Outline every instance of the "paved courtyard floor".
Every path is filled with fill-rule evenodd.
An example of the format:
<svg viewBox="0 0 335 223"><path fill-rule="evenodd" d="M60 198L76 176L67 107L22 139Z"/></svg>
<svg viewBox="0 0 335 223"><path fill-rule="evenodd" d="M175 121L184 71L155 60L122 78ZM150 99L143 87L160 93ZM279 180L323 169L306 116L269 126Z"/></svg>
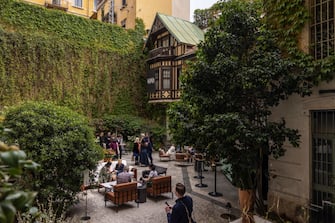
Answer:
<svg viewBox="0 0 335 223"><path fill-rule="evenodd" d="M214 171L209 167L205 167L208 171L203 172L204 179L202 181L203 185L207 183L208 187L199 188L195 186L201 181L193 177L199 175L195 170L194 165L183 166L179 166L176 161L160 161L156 151L153 155L155 165L167 167L167 175L172 175L172 187L174 188L176 183L180 182L186 185L186 193L193 198L194 206L194 216L197 223L202 223L229 222L220 216L228 211L225 207L228 201L232 206L231 215L240 216L240 212L238 208L238 199L237 190L226 178L221 172L217 171L217 182L216 191L224 195L220 197L214 197L207 194L214 191ZM163 223L167 222L165 211L166 201L172 206L175 202L175 195L172 199L171 192L157 198L147 197L146 203L140 203L138 208L136 202L129 202L120 206L118 212L116 212L116 207L113 203L107 202L106 208L102 190L93 189L88 191L87 196L87 214L91 219L81 222L98 223ZM85 210L86 196L79 194L80 202L70 210L71 216L78 219L86 215ZM127 165L133 165L135 161L131 161L131 154L123 155L122 158L127 160ZM147 167L138 167L138 178L140 177L143 170L147 170Z"/></svg>

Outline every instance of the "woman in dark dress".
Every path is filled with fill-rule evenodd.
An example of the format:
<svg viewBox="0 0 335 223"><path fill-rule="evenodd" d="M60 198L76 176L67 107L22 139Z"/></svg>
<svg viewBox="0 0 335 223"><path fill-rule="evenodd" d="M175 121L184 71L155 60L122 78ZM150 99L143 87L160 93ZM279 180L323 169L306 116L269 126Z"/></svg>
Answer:
<svg viewBox="0 0 335 223"><path fill-rule="evenodd" d="M135 160L135 165L139 165L139 161L140 149L141 145L140 140L137 136L134 142L133 149L133 156Z"/></svg>

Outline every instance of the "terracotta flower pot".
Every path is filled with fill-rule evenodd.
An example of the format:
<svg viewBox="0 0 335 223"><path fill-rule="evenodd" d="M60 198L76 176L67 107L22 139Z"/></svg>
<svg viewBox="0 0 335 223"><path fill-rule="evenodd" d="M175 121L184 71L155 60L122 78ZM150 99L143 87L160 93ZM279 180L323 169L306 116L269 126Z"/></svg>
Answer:
<svg viewBox="0 0 335 223"><path fill-rule="evenodd" d="M255 191L253 190L245 190L239 189L239 200L240 208L242 212L242 223L253 223L255 222L253 216L254 207L255 197Z"/></svg>

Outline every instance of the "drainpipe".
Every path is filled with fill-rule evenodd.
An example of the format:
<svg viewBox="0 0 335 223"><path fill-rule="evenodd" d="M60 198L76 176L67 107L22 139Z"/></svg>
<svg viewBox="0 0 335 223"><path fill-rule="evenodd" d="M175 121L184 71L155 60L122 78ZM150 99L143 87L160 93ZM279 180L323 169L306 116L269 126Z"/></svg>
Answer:
<svg viewBox="0 0 335 223"><path fill-rule="evenodd" d="M109 14L109 22L113 24L114 24L114 0L111 0L111 4Z"/></svg>

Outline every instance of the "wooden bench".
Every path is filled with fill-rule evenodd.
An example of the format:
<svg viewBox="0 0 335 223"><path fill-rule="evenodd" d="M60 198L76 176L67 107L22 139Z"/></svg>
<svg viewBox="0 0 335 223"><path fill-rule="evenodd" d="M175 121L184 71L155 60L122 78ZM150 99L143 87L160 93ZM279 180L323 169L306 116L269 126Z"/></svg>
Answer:
<svg viewBox="0 0 335 223"><path fill-rule="evenodd" d="M160 149L159 154L160 161L165 161L163 160L167 161L170 161L171 159L171 155L170 154L166 154L161 150Z"/></svg>
<svg viewBox="0 0 335 223"><path fill-rule="evenodd" d="M171 184L171 176L158 176L151 179L151 187L147 187L147 191L148 195L155 197L156 197L164 193L166 193L171 192L172 198L173 200L173 196Z"/></svg>
<svg viewBox="0 0 335 223"><path fill-rule="evenodd" d="M184 162L188 161L188 157L186 153L177 153L175 154L176 158L176 161L179 162Z"/></svg>
<svg viewBox="0 0 335 223"><path fill-rule="evenodd" d="M106 207L106 202L109 201L113 202L117 207L116 211L118 212L118 209L119 205L123 204L130 201L136 201L138 198L137 182L130 182L128 183L124 183L113 186L113 192L106 192L105 195L105 205ZM137 207L139 207L139 203L137 203Z"/></svg>

